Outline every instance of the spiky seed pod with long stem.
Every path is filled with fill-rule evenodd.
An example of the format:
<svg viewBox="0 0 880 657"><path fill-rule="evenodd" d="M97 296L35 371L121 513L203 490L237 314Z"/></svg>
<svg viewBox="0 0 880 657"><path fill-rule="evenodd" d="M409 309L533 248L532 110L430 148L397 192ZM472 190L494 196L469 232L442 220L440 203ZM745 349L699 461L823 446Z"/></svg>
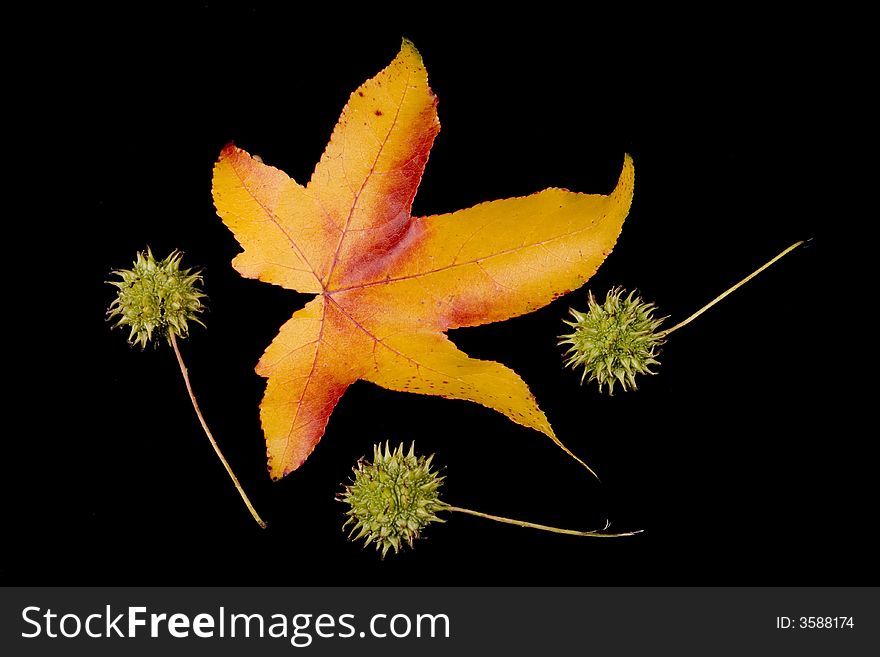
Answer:
<svg viewBox="0 0 880 657"><path fill-rule="evenodd" d="M396 554L405 544L412 547L415 540L421 536L423 530L432 522L446 522L436 514L444 512L458 512L517 526L570 535L601 538L623 537L638 534L642 530L620 533L605 533L610 524L599 530L584 531L564 529L497 516L451 505L440 499L439 494L444 477L431 468L433 457L416 456L413 443L406 452L402 443L392 450L387 441L383 449L381 444L374 445L373 460L360 459L353 470L354 478L335 499L349 506L343 528L350 526L349 540L364 539L364 546L374 543L384 557L392 548Z"/></svg>
<svg viewBox="0 0 880 657"><path fill-rule="evenodd" d="M164 337L173 350L192 404L199 421L213 448L253 518L264 529L266 525L253 506L214 438L198 405L177 341L189 336L189 320L204 325L197 315L205 309L202 300L206 296L196 285L202 281L200 272L180 268L182 253L176 250L163 260L156 260L148 247L145 252L138 252L132 270L115 270L111 273L121 279L107 282L117 288L117 295L107 311L108 319L117 321L113 327L127 327L131 330L128 339L130 344L143 347Z"/></svg>
<svg viewBox="0 0 880 657"><path fill-rule="evenodd" d="M619 383L624 391L637 389L635 376L642 374L655 375L651 367L659 365L658 357L660 348L670 334L688 324L700 315L806 241L799 241L792 245L684 320L668 329L658 330L665 318L654 319L653 314L656 309L653 303L646 303L632 291L625 295L623 288L615 287L607 293L604 303L599 304L591 292L588 293L588 308L585 313L569 309L574 321L562 320L575 331L560 337L559 345L568 345L564 355L564 365L574 368L582 367L581 383L597 381L600 393L607 384L609 395L613 395L615 383Z"/></svg>

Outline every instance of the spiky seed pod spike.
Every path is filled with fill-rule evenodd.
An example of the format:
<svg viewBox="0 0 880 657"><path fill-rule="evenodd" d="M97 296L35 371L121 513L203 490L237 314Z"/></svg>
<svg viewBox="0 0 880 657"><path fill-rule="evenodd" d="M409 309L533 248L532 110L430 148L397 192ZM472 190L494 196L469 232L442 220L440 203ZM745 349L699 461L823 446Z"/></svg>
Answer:
<svg viewBox="0 0 880 657"><path fill-rule="evenodd" d="M138 252L132 270L116 270L112 272L122 280L107 281L118 289L117 297L108 309L108 319L117 319L115 327L130 327L129 344L139 344L143 348L156 337L165 336L170 345L172 335L182 339L188 336L189 329L188 322L192 320L204 326L197 314L204 310L202 299L206 296L196 285L202 281L200 272L180 268L182 253L176 250L163 260L156 260L149 248L144 252Z"/></svg>
<svg viewBox="0 0 880 657"><path fill-rule="evenodd" d="M665 318L653 318L654 304L644 302L632 291L624 297L624 290L618 287L607 292L604 303L599 305L591 291L588 295L588 309L585 314L570 308L573 321L563 320L574 329L573 333L560 336L560 345L569 345L565 355L565 365L574 368L583 367L581 382L597 381L600 393L607 384L609 394L613 395L615 382L624 390L637 388L636 376L640 374L655 374L649 367L660 364L657 358L661 346L665 340L665 334L657 331Z"/></svg>
<svg viewBox="0 0 880 657"><path fill-rule="evenodd" d="M391 548L397 553L405 542L411 547L426 526L432 522L443 522L435 513L449 506L439 499L439 490L444 478L431 469L432 457L416 456L413 443L406 454L402 444L392 451L387 441L383 450L381 445L375 445L372 463L361 459L353 470L354 478L336 498L350 506L344 526L352 525L348 535L351 540L364 539L364 546L374 542L384 557Z"/></svg>

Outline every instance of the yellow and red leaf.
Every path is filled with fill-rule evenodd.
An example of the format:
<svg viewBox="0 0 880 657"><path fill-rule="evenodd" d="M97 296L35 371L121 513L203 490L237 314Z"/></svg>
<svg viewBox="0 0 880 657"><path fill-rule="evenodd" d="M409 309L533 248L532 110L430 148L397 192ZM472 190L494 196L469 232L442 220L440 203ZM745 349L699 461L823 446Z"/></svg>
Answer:
<svg viewBox="0 0 880 657"><path fill-rule="evenodd" d="M494 201L440 216L412 217L411 208L438 126L436 104L420 54L407 40L392 63L353 93L307 186L231 145L224 149L215 167L213 188L216 210L244 249L232 263L242 275L317 296L284 325L259 362L257 372L268 379L261 415L272 478L280 478L303 464L320 439L336 403L350 384L363 379L390 389L473 401L501 412L514 421L546 434L564 449L525 383L516 373L498 363L473 359L456 348L444 334L447 329L499 321L535 310L587 281L614 246L632 199L634 174L631 159L627 156L615 191L604 197L551 188L527 197Z"/></svg>

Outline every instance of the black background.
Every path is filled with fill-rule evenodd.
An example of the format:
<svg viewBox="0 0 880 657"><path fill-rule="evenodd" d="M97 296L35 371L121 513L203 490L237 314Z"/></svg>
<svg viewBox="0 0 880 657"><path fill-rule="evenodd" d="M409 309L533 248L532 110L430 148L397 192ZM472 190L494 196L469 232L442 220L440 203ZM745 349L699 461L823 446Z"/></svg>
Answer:
<svg viewBox="0 0 880 657"><path fill-rule="evenodd" d="M869 441L848 410L857 402L841 367L870 353L870 341L855 349L828 274L839 196L846 193L847 120L832 114L843 87L847 56L826 37L838 28L807 19L750 14L623 16L585 9L516 15L508 9L485 19L452 8L411 16L377 5L371 14L313 16L303 10L204 4L170 13L135 9L45 14L10 24L33 36L15 60L22 119L13 126L27 207L18 223L32 234L13 249L32 259L14 269L17 310L9 314L13 417L3 475L8 510L0 580L20 584L666 584L858 584L873 580L876 543L864 529L874 518L875 487L869 479ZM240 247L213 211L211 165L229 140L302 181L307 180L350 93L394 58L403 36L412 40L425 58L442 125L413 209L423 216L556 186L597 194L611 191L626 151L637 168L634 204L615 250L587 286L599 295L615 284L637 289L676 322L796 240L815 239L670 339L658 374L633 393L604 397L562 366L557 340L569 307L585 307L586 286L527 316L449 335L473 357L502 361L524 377L562 440L600 473L600 484L543 436L476 404L385 391L365 382L352 385L337 407L320 444L304 466L278 484L267 477L257 408L265 385L252 369L280 326L309 297L240 277L229 264ZM645 529L639 537L610 541L555 536L457 515L429 529L414 550L385 558L344 540L342 506L333 499L354 463L378 441L412 441L446 468L445 499L455 505L565 527L592 529L610 517L613 530ZM186 264L203 268L210 313L182 346L201 406L230 462L270 526L263 532L253 523L200 431L169 348L134 350L104 318L114 290L103 282L148 244L159 257L182 248Z"/></svg>

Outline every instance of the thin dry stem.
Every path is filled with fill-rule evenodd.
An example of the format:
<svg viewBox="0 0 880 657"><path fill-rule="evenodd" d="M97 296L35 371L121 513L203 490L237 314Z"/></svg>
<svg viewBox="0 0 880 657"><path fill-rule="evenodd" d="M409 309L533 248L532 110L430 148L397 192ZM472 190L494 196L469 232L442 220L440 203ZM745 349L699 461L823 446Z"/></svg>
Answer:
<svg viewBox="0 0 880 657"><path fill-rule="evenodd" d="M221 451L208 426L201 412L192 388L188 374L174 334L169 331L170 341L174 351L190 398L196 414L215 452L223 465L252 516L261 528L266 528L267 524L258 514Z"/></svg>
<svg viewBox="0 0 880 657"><path fill-rule="evenodd" d="M804 244L806 240L802 240L793 244L739 282L725 291L710 302L681 322L670 328L658 333L658 336L664 337L688 324L700 315L759 274L786 255L798 247Z"/></svg>
<svg viewBox="0 0 880 657"><path fill-rule="evenodd" d="M640 533L644 530L638 530L629 532L615 533L603 533L610 525L608 521L602 530L581 531L577 530L565 529L497 516L459 507L449 505L442 508L445 510L463 513L503 523L515 525L522 527L536 529L556 533L577 536L604 538L614 538L632 536Z"/></svg>

